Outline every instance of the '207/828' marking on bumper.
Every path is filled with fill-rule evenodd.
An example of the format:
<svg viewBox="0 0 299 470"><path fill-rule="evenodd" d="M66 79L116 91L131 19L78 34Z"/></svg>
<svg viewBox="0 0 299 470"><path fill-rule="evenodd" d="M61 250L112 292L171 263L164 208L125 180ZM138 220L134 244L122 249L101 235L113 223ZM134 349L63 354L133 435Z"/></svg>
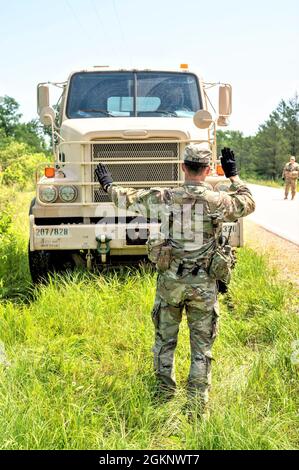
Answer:
<svg viewBox="0 0 299 470"><path fill-rule="evenodd" d="M35 236L38 238L43 238L47 237L47 238L51 237L55 238L68 237L70 236L69 228L67 227L60 228L54 227L45 227L41 228L36 228L35 231Z"/></svg>

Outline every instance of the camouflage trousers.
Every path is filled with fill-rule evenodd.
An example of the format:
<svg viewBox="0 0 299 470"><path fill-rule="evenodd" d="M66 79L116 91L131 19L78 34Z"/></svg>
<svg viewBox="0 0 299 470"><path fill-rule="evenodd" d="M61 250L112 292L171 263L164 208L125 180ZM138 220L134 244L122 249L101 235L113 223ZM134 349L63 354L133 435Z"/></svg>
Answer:
<svg viewBox="0 0 299 470"><path fill-rule="evenodd" d="M292 198L294 198L296 194L297 186L297 179L295 178L293 179L286 179L285 184L285 196L287 199L290 189L291 191Z"/></svg>
<svg viewBox="0 0 299 470"><path fill-rule="evenodd" d="M200 269L196 275L192 274L189 268L184 269L181 275L177 275L178 262L174 261L168 271L158 275L156 296L152 316L155 327L155 343L153 348L155 372L159 382L164 388L173 390L176 386L174 363L174 356L182 314L185 309L190 335L191 361L188 382L189 395L198 396L205 404L208 400L208 394L211 382L211 362L212 358L211 349L217 334L219 313L216 285L215 281L210 278L204 269Z"/></svg>

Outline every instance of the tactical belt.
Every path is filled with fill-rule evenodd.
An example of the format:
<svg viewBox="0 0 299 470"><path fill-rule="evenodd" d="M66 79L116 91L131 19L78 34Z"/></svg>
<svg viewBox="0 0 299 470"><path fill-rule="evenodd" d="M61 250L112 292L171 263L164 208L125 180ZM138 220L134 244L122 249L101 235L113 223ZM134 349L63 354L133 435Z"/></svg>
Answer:
<svg viewBox="0 0 299 470"><path fill-rule="evenodd" d="M182 276L184 269L189 270L192 275L196 276L201 268L207 271L210 260L210 250L214 251L215 238L210 239L205 245L203 245L198 255L198 260L187 258L176 258L174 254L174 261L180 262L177 270L177 275ZM204 257L201 260L200 257Z"/></svg>
<svg viewBox="0 0 299 470"><path fill-rule="evenodd" d="M177 274L178 276L182 276L184 270L188 270L190 271L192 275L196 276L201 268L205 269L207 268L208 260L202 260L201 262L193 261L189 260L191 259L181 259L177 270Z"/></svg>

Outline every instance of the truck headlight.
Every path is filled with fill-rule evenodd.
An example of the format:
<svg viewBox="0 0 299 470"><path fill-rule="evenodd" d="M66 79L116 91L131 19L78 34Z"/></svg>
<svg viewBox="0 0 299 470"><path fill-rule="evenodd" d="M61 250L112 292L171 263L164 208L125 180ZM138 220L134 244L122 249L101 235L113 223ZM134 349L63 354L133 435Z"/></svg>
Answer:
<svg viewBox="0 0 299 470"><path fill-rule="evenodd" d="M64 202L72 202L76 200L78 196L78 189L74 186L60 186L59 191L59 195L60 199Z"/></svg>
<svg viewBox="0 0 299 470"><path fill-rule="evenodd" d="M58 189L54 186L41 186L39 190L39 196L42 202L47 203L51 203L55 202L58 197Z"/></svg>

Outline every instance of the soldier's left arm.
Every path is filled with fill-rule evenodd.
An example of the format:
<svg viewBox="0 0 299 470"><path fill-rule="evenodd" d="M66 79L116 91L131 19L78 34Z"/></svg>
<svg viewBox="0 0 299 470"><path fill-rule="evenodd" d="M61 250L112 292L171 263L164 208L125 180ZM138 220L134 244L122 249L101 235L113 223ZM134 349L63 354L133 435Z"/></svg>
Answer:
<svg viewBox="0 0 299 470"><path fill-rule="evenodd" d="M121 209L126 209L142 215L145 217L150 217L150 215L157 217L163 204L169 204L171 197L171 193L169 189L165 188L138 189L132 188L126 188L112 184L108 189L108 193L116 206Z"/></svg>
<svg viewBox="0 0 299 470"><path fill-rule="evenodd" d="M230 187L228 192L221 191L219 194L218 206L217 209L221 211L224 217L224 221L234 221L240 218L248 215L255 211L255 202L252 195L250 189L246 186L247 185L240 180L237 182L233 182Z"/></svg>

